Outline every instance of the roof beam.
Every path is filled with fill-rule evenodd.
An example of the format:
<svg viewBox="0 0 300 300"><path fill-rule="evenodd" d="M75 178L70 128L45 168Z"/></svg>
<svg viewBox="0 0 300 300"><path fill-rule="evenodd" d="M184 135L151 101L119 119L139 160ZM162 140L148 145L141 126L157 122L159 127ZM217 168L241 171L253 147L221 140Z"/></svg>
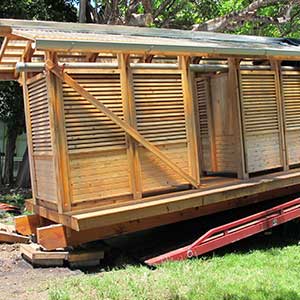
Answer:
<svg viewBox="0 0 300 300"><path fill-rule="evenodd" d="M0 63L2 59L3 58L6 47L9 41L10 40L6 37L5 37L2 43L0 50Z"/></svg>
<svg viewBox="0 0 300 300"><path fill-rule="evenodd" d="M11 34L12 30L10 26L0 26L0 37L3 37L9 35L7 34Z"/></svg>

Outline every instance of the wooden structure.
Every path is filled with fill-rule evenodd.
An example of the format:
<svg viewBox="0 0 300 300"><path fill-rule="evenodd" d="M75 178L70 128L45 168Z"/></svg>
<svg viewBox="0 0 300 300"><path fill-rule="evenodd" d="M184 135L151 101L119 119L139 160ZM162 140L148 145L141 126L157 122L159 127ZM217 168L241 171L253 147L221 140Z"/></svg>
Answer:
<svg viewBox="0 0 300 300"><path fill-rule="evenodd" d="M300 138L300 69L294 66L300 55L300 48L295 40L279 39L171 30L99 25L11 20L0 20L0 35L4 37L0 52L0 80L18 80L23 87L33 192L33 200L27 204L36 215L32 232L37 232L39 242L46 241L48 249L76 244L161 225L247 204L266 199L272 195L288 194L299 190ZM25 217L25 224L33 221Z"/></svg>

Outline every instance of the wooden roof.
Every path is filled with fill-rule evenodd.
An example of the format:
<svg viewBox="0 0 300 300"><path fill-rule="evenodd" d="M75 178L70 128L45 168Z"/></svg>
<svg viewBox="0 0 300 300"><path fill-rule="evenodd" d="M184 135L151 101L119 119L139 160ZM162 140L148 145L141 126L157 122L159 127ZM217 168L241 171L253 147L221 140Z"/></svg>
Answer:
<svg viewBox="0 0 300 300"><path fill-rule="evenodd" d="M199 56L207 54L213 56L220 55L237 56L246 56L250 57L257 56L267 57L274 56L293 59L300 57L300 40L279 39L264 37L233 35L217 33L188 31L168 29L141 28L137 27L90 24L66 23L39 21L31 21L0 19L0 36L6 37L0 51L0 73L6 72L11 73L14 69L15 64L21 60L23 56L30 56L30 60L34 62L44 61L44 50L53 50L58 51L62 60L73 61L88 61L88 54L102 52L112 53L123 52L147 55L147 54L190 55Z"/></svg>

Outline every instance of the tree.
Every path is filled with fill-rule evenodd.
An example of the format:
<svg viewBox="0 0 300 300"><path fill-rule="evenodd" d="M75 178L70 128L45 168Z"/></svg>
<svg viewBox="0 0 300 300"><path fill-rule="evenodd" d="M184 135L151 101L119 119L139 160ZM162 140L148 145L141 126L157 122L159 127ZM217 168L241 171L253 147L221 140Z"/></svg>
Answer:
<svg viewBox="0 0 300 300"><path fill-rule="evenodd" d="M3 182L6 184L13 184L13 161L16 145L17 136L25 130L22 93L18 83L14 82L0 82L0 119L6 123L7 127L7 140L5 154L5 161ZM0 4L0 18L34 19L59 21L66 22L77 22L77 11L73 4L73 1L55 0L57 1L47 0L2 0ZM20 169L18 173L18 185L23 186L27 186L29 181L28 154L27 156L27 149L24 154Z"/></svg>
<svg viewBox="0 0 300 300"><path fill-rule="evenodd" d="M24 116L23 103L22 91L18 83L12 81L10 82L0 82L0 118L7 126L7 139L5 153L4 175L3 182L8 184L13 181L13 166L14 156L16 145L16 140L18 135L24 132L25 128Z"/></svg>
<svg viewBox="0 0 300 300"><path fill-rule="evenodd" d="M187 29L237 33L276 36L287 36L296 37L300 36L300 0L258 0L254 1L246 0L195 0L193 1L183 0L94 0L80 0L80 16L84 16L80 21L107 24L118 24L140 26L153 26L158 27Z"/></svg>

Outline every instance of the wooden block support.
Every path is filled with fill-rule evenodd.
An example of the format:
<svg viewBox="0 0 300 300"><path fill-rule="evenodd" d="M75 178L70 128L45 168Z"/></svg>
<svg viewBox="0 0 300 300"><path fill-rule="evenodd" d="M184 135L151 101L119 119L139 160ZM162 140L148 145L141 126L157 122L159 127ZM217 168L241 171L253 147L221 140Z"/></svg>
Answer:
<svg viewBox="0 0 300 300"><path fill-rule="evenodd" d="M36 234L37 227L38 228L40 225L40 216L36 215L25 215L23 216L19 216L14 218L16 232L22 235L27 236L34 234Z"/></svg>
<svg viewBox="0 0 300 300"><path fill-rule="evenodd" d="M27 243L29 242L29 238L9 231L2 231L1 229L0 234L0 243Z"/></svg>
<svg viewBox="0 0 300 300"><path fill-rule="evenodd" d="M42 266L63 266L64 262L67 258L68 256L68 252L66 251L55 251L51 252L43 251L41 250L39 245L35 244L31 244L27 245L21 245L20 250L22 256L32 264L35 266L35 265Z"/></svg>
<svg viewBox="0 0 300 300"><path fill-rule="evenodd" d="M64 248L68 246L69 245L67 239L65 226L64 226L60 224L54 224L56 225L52 225L38 228L37 231L37 239L38 243L46 249L48 250L52 250L60 248Z"/></svg>
<svg viewBox="0 0 300 300"><path fill-rule="evenodd" d="M21 245L20 250L22 256L32 264L35 266L63 266L65 262L68 262L70 266L77 266L79 265L83 267L99 264L99 261L104 258L104 249L83 249L71 251L45 251L41 249L40 245L36 244L30 244L28 245Z"/></svg>

